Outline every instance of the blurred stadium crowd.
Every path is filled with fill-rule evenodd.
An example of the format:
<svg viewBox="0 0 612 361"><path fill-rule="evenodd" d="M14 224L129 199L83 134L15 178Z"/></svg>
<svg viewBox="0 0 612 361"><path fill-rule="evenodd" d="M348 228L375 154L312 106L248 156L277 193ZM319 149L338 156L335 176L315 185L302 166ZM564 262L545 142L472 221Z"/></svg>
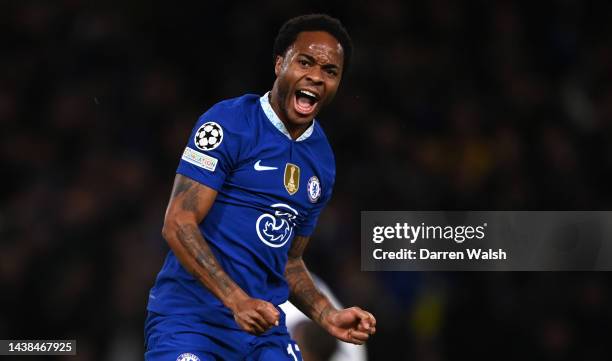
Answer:
<svg viewBox="0 0 612 361"><path fill-rule="evenodd" d="M311 269L331 285L344 305L362 305L377 315L379 332L368 345L371 360L460 360L471 359L608 360L612 313L610 277L605 273L360 273L359 222L360 210L610 210L612 149L612 3L604 1L418 1L288 2L276 0L242 3L212 1L195 4L142 1L5 1L0 7L0 163L5 184L0 190L0 339L77 338L79 355L66 360L141 360L142 330L147 294L167 250L159 232L179 156L197 117L216 101L249 92L263 94L273 84L272 43L278 27L291 16L320 10L340 18L350 31L356 46L355 59L335 103L319 117L336 152L338 173L334 198L323 216L306 258Z"/></svg>

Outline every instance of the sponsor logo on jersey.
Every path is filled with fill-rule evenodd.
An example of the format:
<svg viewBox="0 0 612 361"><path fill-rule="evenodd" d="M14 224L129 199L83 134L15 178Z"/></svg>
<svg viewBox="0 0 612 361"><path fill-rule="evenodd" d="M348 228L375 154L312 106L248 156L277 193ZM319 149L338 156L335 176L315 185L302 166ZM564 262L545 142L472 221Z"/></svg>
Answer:
<svg viewBox="0 0 612 361"><path fill-rule="evenodd" d="M181 356L180 354L176 360L177 361L200 361L200 358L197 356L191 353L182 353Z"/></svg>
<svg viewBox="0 0 612 361"><path fill-rule="evenodd" d="M296 165L291 163L287 163L285 168L284 177L284 185L287 191L290 195L294 195L298 191L299 187L300 173L300 168Z"/></svg>
<svg viewBox="0 0 612 361"><path fill-rule="evenodd" d="M259 238L263 243L271 247L276 248L282 247L284 245L291 239L296 222L298 212L287 204L278 203L270 206L274 210L274 214L266 213L262 214L256 221L256 231Z"/></svg>
<svg viewBox="0 0 612 361"><path fill-rule="evenodd" d="M309 180L307 184L307 191L308 197L311 203L316 203L320 197L321 193L321 187L319 179L315 176L312 176Z"/></svg>
<svg viewBox="0 0 612 361"><path fill-rule="evenodd" d="M223 139L223 132L222 128L219 124L215 122L210 121L205 123L199 127L195 134L194 139L195 146L199 149L204 151L208 151L212 150L216 148L222 143Z"/></svg>
<svg viewBox="0 0 612 361"><path fill-rule="evenodd" d="M254 165L254 169L257 171L261 171L274 170L278 169L277 167L261 165L261 160L258 160Z"/></svg>
<svg viewBox="0 0 612 361"><path fill-rule="evenodd" d="M216 158L209 156L205 154L192 149L188 147L186 147L184 152L181 158L186 161L201 168L214 172L216 168L218 161Z"/></svg>

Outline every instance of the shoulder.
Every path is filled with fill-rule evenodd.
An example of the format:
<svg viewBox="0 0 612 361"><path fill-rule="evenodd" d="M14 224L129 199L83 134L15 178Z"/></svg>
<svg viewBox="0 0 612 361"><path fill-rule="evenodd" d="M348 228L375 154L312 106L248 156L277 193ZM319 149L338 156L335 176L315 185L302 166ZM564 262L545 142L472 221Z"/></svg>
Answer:
<svg viewBox="0 0 612 361"><path fill-rule="evenodd" d="M335 158L332 146L330 144L326 134L323 128L320 124L319 121L315 121L314 126L312 137L313 143L317 149L318 155L319 153L325 162L331 164L335 167Z"/></svg>
<svg viewBox="0 0 612 361"><path fill-rule="evenodd" d="M246 94L239 97L232 98L220 101L214 105L211 109L216 109L222 111L242 111L246 108L259 104L259 100L260 96L255 94Z"/></svg>
<svg viewBox="0 0 612 361"><path fill-rule="evenodd" d="M206 120L216 118L225 123L239 123L248 120L250 114L251 114L255 107L259 105L259 95L247 94L242 96L221 101L215 104L200 117L200 120Z"/></svg>
<svg viewBox="0 0 612 361"><path fill-rule="evenodd" d="M203 114L199 118L196 124L196 128L212 125L222 129L224 132L228 132L237 134L249 135L249 130L253 124L253 116L259 104L259 96L251 94L247 94L240 97L224 100L217 103L212 106Z"/></svg>
<svg viewBox="0 0 612 361"><path fill-rule="evenodd" d="M316 163L317 173L323 189L327 189L330 193L335 182L336 172L336 165L334 153L332 148L323 129L320 125L318 121L315 121L312 135L306 140L310 149L310 153Z"/></svg>
<svg viewBox="0 0 612 361"><path fill-rule="evenodd" d="M191 142L198 150L209 151L219 148L222 152L223 149L238 150L249 144L253 132L255 108L259 104L257 95L248 94L240 97L224 100L215 104L199 117L193 129Z"/></svg>

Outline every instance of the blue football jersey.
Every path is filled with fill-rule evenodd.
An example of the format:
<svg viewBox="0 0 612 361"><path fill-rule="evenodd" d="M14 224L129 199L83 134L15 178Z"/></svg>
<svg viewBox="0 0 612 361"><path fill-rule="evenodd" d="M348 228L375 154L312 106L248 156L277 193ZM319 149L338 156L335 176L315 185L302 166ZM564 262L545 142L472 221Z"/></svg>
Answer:
<svg viewBox="0 0 612 361"><path fill-rule="evenodd" d="M266 96L248 95L218 103L200 117L192 132L176 172L218 191L218 195L208 214L198 227L226 273L249 295L279 305L288 299L289 292L284 273L289 248L295 235L310 236L322 209L330 199L335 177L335 163L332 150L322 129L316 120L299 139L292 141L284 125L272 109ZM148 310L162 314L198 314L207 322L239 329L230 311L203 285L183 268L171 250L150 293Z"/></svg>

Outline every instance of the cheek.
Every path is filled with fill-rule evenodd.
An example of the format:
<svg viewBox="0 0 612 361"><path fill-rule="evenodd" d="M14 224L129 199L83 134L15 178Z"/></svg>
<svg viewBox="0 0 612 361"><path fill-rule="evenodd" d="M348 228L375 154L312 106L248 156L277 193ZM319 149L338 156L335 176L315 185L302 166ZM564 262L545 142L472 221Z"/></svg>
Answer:
<svg viewBox="0 0 612 361"><path fill-rule="evenodd" d="M290 68L284 69L284 70L279 78L282 86L286 89L290 89L300 78L301 75L294 69Z"/></svg>
<svg viewBox="0 0 612 361"><path fill-rule="evenodd" d="M290 102L291 96L290 97L291 87L291 82L289 78L285 75L281 76L283 77L279 77L278 89L282 100L281 101L285 103L286 103Z"/></svg>
<svg viewBox="0 0 612 361"><path fill-rule="evenodd" d="M291 80L289 81L295 82L301 78L305 75L306 75L306 71L295 66L292 66L287 68L287 78Z"/></svg>
<svg viewBox="0 0 612 361"><path fill-rule="evenodd" d="M326 88L327 92L326 97L326 103L328 103L332 101L336 94L338 90L339 86L339 82L335 81L332 81L327 83Z"/></svg>

